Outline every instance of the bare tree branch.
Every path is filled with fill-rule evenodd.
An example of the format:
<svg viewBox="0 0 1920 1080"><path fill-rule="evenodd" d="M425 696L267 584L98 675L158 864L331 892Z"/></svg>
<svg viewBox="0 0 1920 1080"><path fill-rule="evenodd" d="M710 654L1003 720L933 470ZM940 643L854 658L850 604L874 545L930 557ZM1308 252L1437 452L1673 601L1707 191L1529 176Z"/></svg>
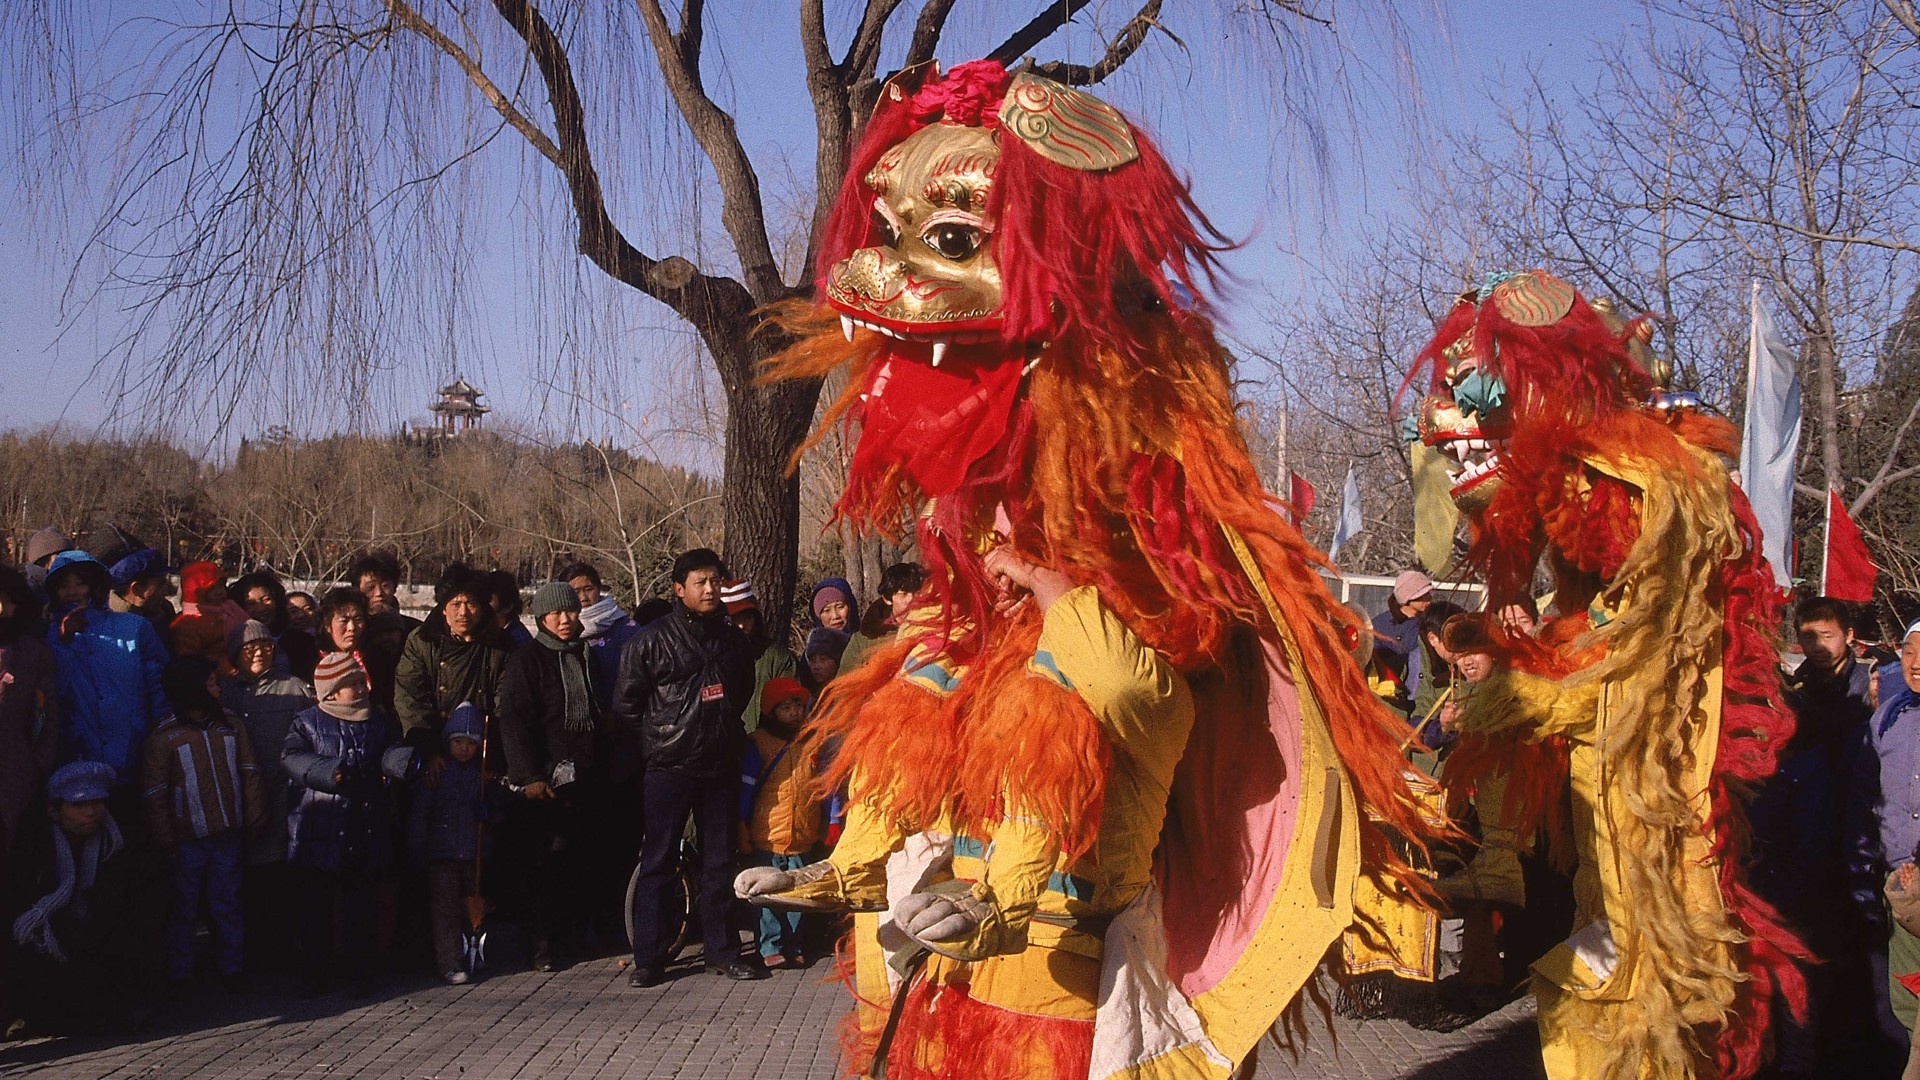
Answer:
<svg viewBox="0 0 1920 1080"><path fill-rule="evenodd" d="M564 171L566 167L561 152L549 136L513 104L510 98L498 87L469 53L423 17L405 0L386 0L387 7L398 25L418 33L453 59L492 107L540 153Z"/></svg>
<svg viewBox="0 0 1920 1080"><path fill-rule="evenodd" d="M704 37L703 22L705 0L684 0L681 15L680 31L677 35L681 64L689 73L696 85L701 84L701 60Z"/></svg>
<svg viewBox="0 0 1920 1080"><path fill-rule="evenodd" d="M1881 237L1834 233L1799 225L1789 221L1744 213L1731 209L1725 202L1700 200L1677 195L1672 198L1676 204L1729 220L1776 229L1810 240L1849 245L1858 245L1911 254L1920 254L1920 245L1887 237Z"/></svg>
<svg viewBox="0 0 1920 1080"><path fill-rule="evenodd" d="M956 0L928 0L917 21L902 66L902 70L909 70L932 61L948 17Z"/></svg>
<svg viewBox="0 0 1920 1080"><path fill-rule="evenodd" d="M840 67L850 82L864 74L870 77L876 70L886 25L904 0L869 0L860 25Z"/></svg>
<svg viewBox="0 0 1920 1080"><path fill-rule="evenodd" d="M1888 447L1884 461L1875 475L1850 505L1849 514L1857 517L1885 487L1911 475L1920 474L1920 468L1893 469L1905 439L1920 414L1920 397L1916 397Z"/></svg>
<svg viewBox="0 0 1920 1080"><path fill-rule="evenodd" d="M639 251L610 218L586 131L584 109L565 48L543 16L526 0L494 0L495 9L526 44L545 84L554 116L557 157L553 158L567 182L578 225L578 250L611 276L660 300L692 323L710 345L734 313L755 306L738 281L705 275L682 258L656 259Z"/></svg>
<svg viewBox="0 0 1920 1080"><path fill-rule="evenodd" d="M804 0L800 5L800 39L804 58L806 62L810 86L817 74L834 73L834 64L826 32L823 0Z"/></svg>
<svg viewBox="0 0 1920 1080"><path fill-rule="evenodd" d="M1916 43L1920 43L1920 16L1911 0L1882 0L1883 4L1896 20L1914 36Z"/></svg>
<svg viewBox="0 0 1920 1080"><path fill-rule="evenodd" d="M807 68L808 89L814 105L818 149L815 162L815 197L810 231L801 271L801 282L807 282L812 274L821 234L846 169L854 133L871 113L878 91L876 73L885 27L903 0L869 0L860 24L843 60L835 63L826 34L822 0L805 0L800 11L802 49Z"/></svg>
<svg viewBox="0 0 1920 1080"><path fill-rule="evenodd" d="M699 31L676 35L669 26L658 0L636 0L663 75L687 126L715 170L722 193L722 223L733 242L748 292L757 304L766 304L790 295L768 241L765 213L757 173L739 138L734 119L708 96L701 82L698 61Z"/></svg>
<svg viewBox="0 0 1920 1080"><path fill-rule="evenodd" d="M1059 0L1048 6L988 54L987 58L1011 66L1035 47L1067 24L1076 14L1087 6L1090 0Z"/></svg>
<svg viewBox="0 0 1920 1080"><path fill-rule="evenodd" d="M1110 43L1101 59L1089 66L1057 61L1036 65L1034 70L1041 75L1069 85L1083 86L1097 84L1118 70L1143 44L1152 30L1157 28L1175 41L1180 41L1157 22L1163 0L1148 0Z"/></svg>

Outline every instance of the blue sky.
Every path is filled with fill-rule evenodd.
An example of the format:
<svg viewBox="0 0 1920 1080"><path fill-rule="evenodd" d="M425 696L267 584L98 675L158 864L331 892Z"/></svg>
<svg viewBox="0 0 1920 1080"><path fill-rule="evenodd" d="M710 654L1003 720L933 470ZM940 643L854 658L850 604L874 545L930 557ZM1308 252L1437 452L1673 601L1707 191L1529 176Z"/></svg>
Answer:
<svg viewBox="0 0 1920 1080"><path fill-rule="evenodd" d="M1399 187L1419 161L1403 100L1417 84L1427 124L1492 125L1492 86L1536 64L1551 87L1581 87L1595 77L1593 42L1640 17L1637 6L1609 3L1548 5L1471 1L1403 8L1410 65L1395 56L1388 36L1342 28L1351 46L1351 106L1313 108L1326 154L1317 164L1307 149L1315 138L1273 104L1282 92L1306 107L1336 84L1328 75L1282 87L1249 67L1247 45L1184 32L1186 51L1161 38L1100 92L1144 121L1175 165L1193 173L1200 203L1226 231L1249 241L1227 261L1238 282L1223 308L1232 332L1257 345L1263 341L1262 305L1311 286L1316 261L1337 259L1350 237L1371 219L1400 212ZM369 430L386 430L422 413L432 388L458 372L487 389L499 419L560 434L623 435L656 433L655 450L695 465L712 464L699 439L674 436L680 418L662 414L662 401L686 402L692 379L687 336L665 309L595 276L595 271L561 273L571 223L521 194L522 177L546 164L504 147L481 169L478 196L520 213L480 240L458 324L433 355L401 356L368 387L369 406L351 419ZM124 327L124 314L104 305L60 315L70 266L32 208L0 218L0 429L60 422L80 431L96 428L108 415L107 387L95 367ZM774 202L788 177L811 177L812 124L789 4L719 4L709 17L710 79L732 105ZM218 446L279 420L299 429L340 422L291 386L263 387L231 431L190 433ZM940 58L949 65L982 53L1028 16L1027 5L962 5ZM597 357L588 373L553 358L550 303L571 288L594 293L593 337L578 353ZM606 176L618 216L633 235L648 231L632 219L653 198L686 196L625 177L616 168ZM1100 41L1092 28L1078 27L1044 45L1040 55L1086 59ZM1183 4L1169 4L1165 22L1177 32L1202 23L1182 19ZM171 403L155 400L137 411L144 417L165 416ZM147 4L115 2L113 16L140 15ZM547 258L528 258L545 231ZM673 254L672 243L656 239L653 254ZM1324 32L1306 30L1303 46ZM719 202L708 187L702 205Z"/></svg>

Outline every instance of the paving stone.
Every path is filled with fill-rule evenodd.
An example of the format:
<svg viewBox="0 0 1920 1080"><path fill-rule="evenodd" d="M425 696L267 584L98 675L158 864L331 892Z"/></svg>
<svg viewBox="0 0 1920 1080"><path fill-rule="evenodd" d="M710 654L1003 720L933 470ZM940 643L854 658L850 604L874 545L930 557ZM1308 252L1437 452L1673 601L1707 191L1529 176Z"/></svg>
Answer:
<svg viewBox="0 0 1920 1080"><path fill-rule="evenodd" d="M693 971L652 990L629 989L614 961L602 959L552 974L503 973L462 989L422 982L398 982L366 1001L341 996L299 1001L287 985L263 980L256 992L237 999L207 988L171 1002L137 1038L49 1040L0 1047L0 1078L32 1077L50 1080L460 1080L641 1080L645 1078L840 1078L837 1027L848 1001L843 988L816 972L782 972L767 980L739 984ZM1257 1080L1360 1078L1435 1080L1536 1080L1542 1076L1530 1005L1522 1000L1458 1032L1441 1035L1394 1023L1310 1019L1307 1037L1294 1049L1263 1043L1253 1075Z"/></svg>

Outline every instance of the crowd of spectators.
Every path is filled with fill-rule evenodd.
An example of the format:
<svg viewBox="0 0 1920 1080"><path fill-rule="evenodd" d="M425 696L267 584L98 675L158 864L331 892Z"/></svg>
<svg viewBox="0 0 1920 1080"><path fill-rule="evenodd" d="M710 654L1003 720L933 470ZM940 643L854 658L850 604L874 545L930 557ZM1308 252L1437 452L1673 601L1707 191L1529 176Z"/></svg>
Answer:
<svg viewBox="0 0 1920 1080"><path fill-rule="evenodd" d="M391 977L427 970L457 986L507 962L511 944L537 970L630 950L633 986L657 984L686 925L698 926L707 970L742 980L811 962L826 935L791 915L738 911L729 886L736 864L786 865L818 856L837 836L837 800L813 784L815 763L791 751L810 709L849 651L882 641L923 581L911 563L892 567L864 618L847 582L829 578L813 590L804 648L791 651L769 627L753 590L708 549L685 551L672 566L672 594L624 610L591 564L576 563L527 591L510 573L449 567L422 619L400 610L398 562L379 552L360 558L340 584L298 592L264 567L233 578L212 561L169 568L160 553L109 527L83 547L51 527L32 536L23 567L0 567L0 1019L8 1036L112 1029L140 1021L162 992L204 979L241 994L259 977L295 977L303 994L367 993ZM755 946L743 955L738 931L752 929Z"/></svg>
<svg viewBox="0 0 1920 1080"><path fill-rule="evenodd" d="M730 883L741 864L792 869L816 858L838 838L838 800L814 782L819 761L793 747L823 689L894 636L925 581L913 563L890 566L865 609L846 580L827 577L812 588L796 650L770 627L752 587L707 548L683 552L672 565L672 594L623 609L592 564L574 563L528 591L510 574L449 567L422 619L399 608L400 566L379 552L360 558L342 583L303 593L263 568L232 579L212 561L169 568L159 553L110 528L84 548L52 528L31 538L27 565L0 569L0 1011L8 1036L106 1029L136 1021L165 988L208 978L239 994L259 975L295 976L305 993L368 992L392 976L427 969L455 986L472 981L512 942L536 970L628 951L630 985L652 987L694 933L707 971L741 980L811 963L826 945L825 932L792 912L739 910ZM1920 996L1920 621L1893 643L1864 642L1849 606L1818 596L1797 605L1780 693L1798 721L1777 773L1751 793L1745 873L1816 954L1806 1015L1781 1012L1773 1075L1893 1075L1907 1062ZM1459 701L1500 664L1501 643L1538 632L1532 605L1475 613L1438 598L1427 575L1405 571L1355 652L1376 692L1405 722L1408 766L1428 777L1473 841L1436 857L1436 890L1444 904L1439 994L1349 985L1343 1009L1453 1027L1513 994L1530 962L1568 934L1572 907L1566 837L1518 835L1503 814L1500 781L1446 791Z"/></svg>

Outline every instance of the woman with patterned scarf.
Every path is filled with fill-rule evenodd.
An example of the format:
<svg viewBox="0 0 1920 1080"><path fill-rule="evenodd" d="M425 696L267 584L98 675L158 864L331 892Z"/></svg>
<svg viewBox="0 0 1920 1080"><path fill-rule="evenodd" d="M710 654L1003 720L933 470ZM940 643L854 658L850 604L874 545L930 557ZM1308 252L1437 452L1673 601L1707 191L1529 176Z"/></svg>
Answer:
<svg viewBox="0 0 1920 1080"><path fill-rule="evenodd" d="M599 739L603 717L582 629L580 599L566 581L553 581L536 588L528 607L539 628L532 644L513 653L502 680L496 717L506 756L509 780L527 798L520 837L529 863L523 866L524 900L533 924L533 966L553 968L552 943L576 955L583 950L587 911L582 910L581 897L602 897L610 904L622 894L613 874L625 874L632 866L616 866L603 841L609 786Z"/></svg>

